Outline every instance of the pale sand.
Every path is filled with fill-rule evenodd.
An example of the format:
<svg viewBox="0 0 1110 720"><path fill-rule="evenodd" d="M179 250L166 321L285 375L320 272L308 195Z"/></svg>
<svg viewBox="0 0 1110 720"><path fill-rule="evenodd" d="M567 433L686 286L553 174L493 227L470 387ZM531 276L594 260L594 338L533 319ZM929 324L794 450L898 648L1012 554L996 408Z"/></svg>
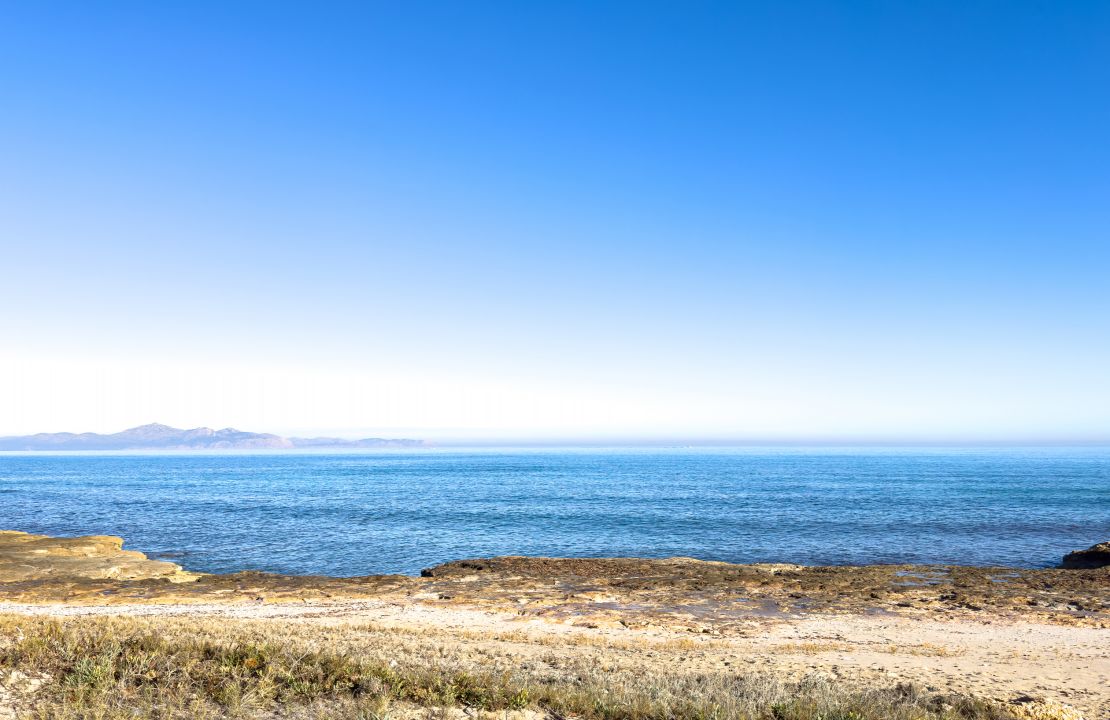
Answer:
<svg viewBox="0 0 1110 720"><path fill-rule="evenodd" d="M0 612L44 616L122 615L152 617L198 616L269 622L386 627L432 636L439 642L461 644L477 652L511 656L525 662L562 654L595 653L606 662L626 667L704 670L770 671L792 677L820 671L848 682L886 685L909 680L932 690L966 693L1005 702L1027 695L1073 706L1091 720L1110 718L1110 629L1037 623L1026 620L939 620L891 615L827 614L752 618L745 623L751 631L718 635L709 627L698 633L663 625L629 628L616 623L586 628L572 618L524 616L508 611L459 605L447 607L410 599L406 602L370 600L267 604L142 604L99 606L0 603Z"/></svg>

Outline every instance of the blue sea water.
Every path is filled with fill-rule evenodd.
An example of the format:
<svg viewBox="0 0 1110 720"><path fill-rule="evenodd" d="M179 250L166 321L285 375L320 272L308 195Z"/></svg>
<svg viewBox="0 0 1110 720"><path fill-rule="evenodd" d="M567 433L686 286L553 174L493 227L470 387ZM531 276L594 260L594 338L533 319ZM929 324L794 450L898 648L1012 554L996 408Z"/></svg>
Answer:
<svg viewBox="0 0 1110 720"><path fill-rule="evenodd" d="M725 449L431 450L358 454L0 455L0 527L54 535L109 534L125 536L129 547L171 559L192 570L218 572L254 569L291 573L344 575L410 573L447 560L498 555L690 557L738 562L786 562L812 564L945 563L1034 567L1054 565L1068 551L1110 539L1110 450L1094 448L994 449L743 448Z"/></svg>

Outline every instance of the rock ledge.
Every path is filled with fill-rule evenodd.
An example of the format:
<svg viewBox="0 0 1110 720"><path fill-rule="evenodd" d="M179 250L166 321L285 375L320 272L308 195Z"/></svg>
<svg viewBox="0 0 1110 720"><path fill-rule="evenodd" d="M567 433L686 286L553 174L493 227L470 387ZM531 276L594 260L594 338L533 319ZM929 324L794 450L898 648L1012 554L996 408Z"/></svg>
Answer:
<svg viewBox="0 0 1110 720"><path fill-rule="evenodd" d="M101 579L124 580L165 579L174 582L187 582L197 579L200 575L185 571L174 563L151 560L141 552L122 549L124 540L120 537L95 535L70 538L58 538L15 531L0 531L0 582L7 583L46 579Z"/></svg>
<svg viewBox="0 0 1110 720"><path fill-rule="evenodd" d="M1061 565L1062 569L1096 569L1110 565L1110 542L1103 542L1084 550L1073 551L1065 556Z"/></svg>

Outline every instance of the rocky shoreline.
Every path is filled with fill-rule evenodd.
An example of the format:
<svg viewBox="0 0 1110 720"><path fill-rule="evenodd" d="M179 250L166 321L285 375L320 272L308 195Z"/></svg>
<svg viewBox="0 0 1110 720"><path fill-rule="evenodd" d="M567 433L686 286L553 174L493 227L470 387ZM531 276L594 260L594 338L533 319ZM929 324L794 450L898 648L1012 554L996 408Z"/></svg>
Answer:
<svg viewBox="0 0 1110 720"><path fill-rule="evenodd" d="M122 539L105 535L65 539L0 530L0 617L27 631L49 618L64 620L76 632L101 619L131 618L157 631L188 635L193 622L278 637L332 633L356 655L403 641L416 658L450 649L466 667L483 668L492 656L509 667L532 668L543 677L566 668L619 666L636 675L656 673L673 678L711 676L725 681L736 672L757 672L788 682L806 682L814 673L848 687L888 688L906 681L933 693L955 692L988 699L1000 710L989 718L1110 718L1110 566L1090 569L1029 569L934 566L811 567L786 564L739 565L682 558L660 560L505 557L455 561L429 568L419 576L386 575L346 578L244 572L222 575L198 574L124 548ZM370 631L366 646L350 639Z"/></svg>
<svg viewBox="0 0 1110 720"><path fill-rule="evenodd" d="M0 530L0 601L84 604L245 602L250 603L312 602L371 598L513 609L529 615L625 625L711 625L718 634L753 617L774 619L816 613L862 613L952 618L1035 619L1040 622L1110 628L1110 566L1075 569L1030 569L948 566L879 565L875 566L804 566L788 564L739 565L682 558L660 559L503 557L449 562L424 570L421 576L383 575L346 578L286 575L249 571L220 575L187 572L174 563L150 559L140 552L123 549L123 539L110 536L59 538ZM1072 552L1086 563L1095 563L1088 555Z"/></svg>

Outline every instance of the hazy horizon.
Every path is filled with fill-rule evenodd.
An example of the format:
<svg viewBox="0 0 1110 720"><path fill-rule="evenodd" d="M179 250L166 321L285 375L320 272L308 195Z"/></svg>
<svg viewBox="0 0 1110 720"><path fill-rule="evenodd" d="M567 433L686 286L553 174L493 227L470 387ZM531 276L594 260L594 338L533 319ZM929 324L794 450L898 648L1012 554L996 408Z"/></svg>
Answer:
<svg viewBox="0 0 1110 720"><path fill-rule="evenodd" d="M217 425L197 426L214 430L229 429L254 433L303 438L332 437L348 440L371 438L424 440L427 448L544 447L629 447L662 448L680 446L709 448L810 447L1026 447L1110 447L1110 436L1064 437L932 436L749 436L745 437L657 435L532 436L488 433L477 435L453 434L441 431L422 434L394 429L384 432L331 431L307 430L282 432L265 429ZM112 430L65 430L39 431L44 434L93 432L104 435L142 428L147 425L168 425L164 423L144 423L140 425ZM273 452L311 452L311 448L297 448ZM191 430L197 428L169 426L175 430ZM8 451L13 452L55 452L51 451ZM377 451L381 448L369 448L365 451ZM199 450L208 453L214 449Z"/></svg>
<svg viewBox="0 0 1110 720"><path fill-rule="evenodd" d="M418 7L196 3L181 5L9 4L0 11L0 54L6 106L0 124L0 236L4 273L0 296L0 435L119 430L156 420L177 427L232 427L284 435L389 436L478 442L691 438L973 443L1110 442L1110 72L1110 5L939 3L903 7L842 4L429 4Z"/></svg>

